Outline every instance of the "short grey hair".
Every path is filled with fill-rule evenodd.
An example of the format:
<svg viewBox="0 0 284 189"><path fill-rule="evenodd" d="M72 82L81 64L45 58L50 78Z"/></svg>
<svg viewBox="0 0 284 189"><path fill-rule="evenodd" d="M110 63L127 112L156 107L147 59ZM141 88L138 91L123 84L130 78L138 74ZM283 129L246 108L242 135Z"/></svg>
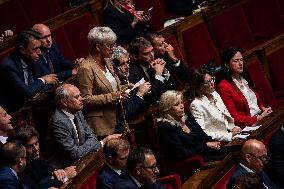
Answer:
<svg viewBox="0 0 284 189"><path fill-rule="evenodd" d="M90 30L87 37L90 44L93 46L97 44L102 44L106 42L111 43L115 43L117 39L117 37L115 33L108 27L94 27L94 28Z"/></svg>
<svg viewBox="0 0 284 189"><path fill-rule="evenodd" d="M163 93L160 98L159 109L160 116L163 118L166 118L170 109L174 106L182 101L183 96L181 92L173 90L170 90Z"/></svg>
<svg viewBox="0 0 284 189"><path fill-rule="evenodd" d="M112 59L115 59L120 60L120 58L124 55L129 55L128 51L123 47L122 46L118 46L114 48L113 51L112 55Z"/></svg>
<svg viewBox="0 0 284 189"><path fill-rule="evenodd" d="M62 100L67 99L70 97L70 94L68 90L66 90L66 86L71 84L63 84L61 85L56 89L55 94L55 98L54 98L56 106L59 107L62 105Z"/></svg>

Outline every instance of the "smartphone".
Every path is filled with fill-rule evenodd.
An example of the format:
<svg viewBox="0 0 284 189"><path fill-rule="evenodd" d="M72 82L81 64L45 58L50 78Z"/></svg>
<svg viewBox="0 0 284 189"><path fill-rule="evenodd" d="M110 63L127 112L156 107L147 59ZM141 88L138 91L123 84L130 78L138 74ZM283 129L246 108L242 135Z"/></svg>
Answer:
<svg viewBox="0 0 284 189"><path fill-rule="evenodd" d="M152 11L153 11L154 7L153 6L148 9L149 10L144 11L144 15L150 16Z"/></svg>

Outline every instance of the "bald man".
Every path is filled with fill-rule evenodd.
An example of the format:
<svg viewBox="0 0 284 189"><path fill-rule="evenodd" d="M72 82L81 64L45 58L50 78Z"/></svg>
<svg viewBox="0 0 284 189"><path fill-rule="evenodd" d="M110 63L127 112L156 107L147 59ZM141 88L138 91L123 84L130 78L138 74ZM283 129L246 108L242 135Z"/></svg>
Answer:
<svg viewBox="0 0 284 189"><path fill-rule="evenodd" d="M0 147L4 144L5 144L8 137L8 132L12 130L13 128L11 124L11 118L12 118L0 105Z"/></svg>
<svg viewBox="0 0 284 189"><path fill-rule="evenodd" d="M263 170L263 169L265 165L268 161L267 151L265 146L262 142L255 139L251 139L247 141L246 141L243 146L241 150L240 159L240 161L237 167L237 169L232 176L227 186L228 189L232 188L236 177L244 173L248 173L249 172L253 173L257 173L260 177L263 183L264 188L274 189L278 189L279 187L274 184Z"/></svg>
<svg viewBox="0 0 284 189"><path fill-rule="evenodd" d="M82 59L84 58L76 59L75 64L70 61L64 58L64 56L59 49L57 45L58 44L53 43L50 28L47 26L43 24L34 24L33 29L40 33L41 37L40 42L41 40L42 50L42 55L38 62L44 68L47 73L53 73L57 74L60 81L64 81L68 78L72 76L77 74L77 71L76 64L80 63L84 60Z"/></svg>

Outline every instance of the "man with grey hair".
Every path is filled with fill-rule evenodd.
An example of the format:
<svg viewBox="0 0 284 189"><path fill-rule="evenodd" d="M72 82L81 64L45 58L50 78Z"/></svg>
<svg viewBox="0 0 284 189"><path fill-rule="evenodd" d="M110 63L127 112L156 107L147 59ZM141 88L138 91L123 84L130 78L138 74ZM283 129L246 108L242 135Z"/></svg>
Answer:
<svg viewBox="0 0 284 189"><path fill-rule="evenodd" d="M81 111L83 108L83 99L78 88L70 84L64 84L56 88L55 101L57 108L55 112L52 116L50 120L48 129L47 134L47 147L46 151L47 161L55 168L62 168L68 166L75 161L83 157L89 153L98 151L107 141L113 138L117 138L121 136L121 135L116 134L108 136L99 142L93 130L89 126L83 116Z"/></svg>
<svg viewBox="0 0 284 189"><path fill-rule="evenodd" d="M274 184L263 170L263 169L265 165L268 161L267 151L265 146L262 142L255 139L251 139L246 141L242 147L240 157L240 162L238 166L237 165L237 169L232 176L227 186L228 189L232 188L236 177L244 173L249 173L247 172L255 173L259 175L262 181L264 187L262 188L271 189L278 189L279 187Z"/></svg>

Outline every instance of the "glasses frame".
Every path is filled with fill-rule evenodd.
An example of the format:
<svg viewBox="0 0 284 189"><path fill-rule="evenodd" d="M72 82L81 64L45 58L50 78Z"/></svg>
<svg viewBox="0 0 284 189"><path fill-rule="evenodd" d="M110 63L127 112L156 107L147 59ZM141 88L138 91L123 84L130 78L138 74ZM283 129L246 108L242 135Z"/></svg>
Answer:
<svg viewBox="0 0 284 189"><path fill-rule="evenodd" d="M140 166L140 168L147 169L151 169L152 171L153 172L154 172L159 169L159 165L157 164L155 164L151 166Z"/></svg>
<svg viewBox="0 0 284 189"><path fill-rule="evenodd" d="M265 163L266 163L271 159L267 156L265 157L263 156L257 156L251 153L247 153L250 155L260 160Z"/></svg>
<svg viewBox="0 0 284 189"><path fill-rule="evenodd" d="M203 83L204 85L208 85L215 84L216 79L214 78L216 77L211 77L211 79L210 80Z"/></svg>

